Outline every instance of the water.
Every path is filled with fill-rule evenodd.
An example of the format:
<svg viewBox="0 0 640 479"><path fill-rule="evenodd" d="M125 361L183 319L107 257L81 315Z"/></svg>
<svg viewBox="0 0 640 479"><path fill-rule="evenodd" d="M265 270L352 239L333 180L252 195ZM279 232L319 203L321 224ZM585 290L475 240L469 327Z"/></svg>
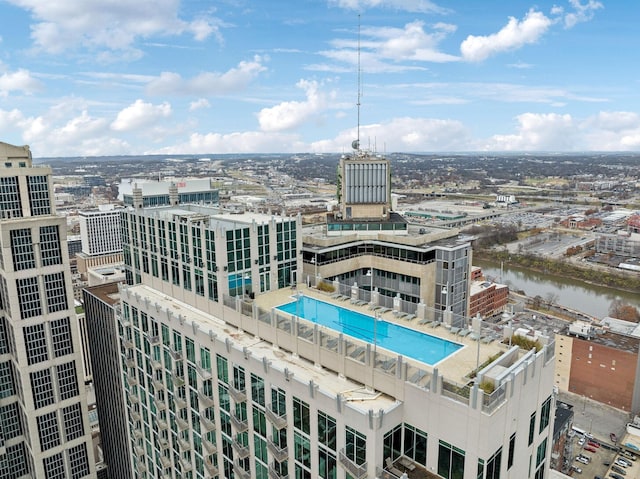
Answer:
<svg viewBox="0 0 640 479"><path fill-rule="evenodd" d="M640 294L585 283L568 278L540 273L504 264L502 274L499 264L485 261L474 261L474 265L480 266L485 274L496 281L509 285L511 290L523 290L527 296L533 297L538 296L546 300L550 295L555 295L557 304L582 312L597 318L603 318L609 315L609 308L612 302L617 299L640 308Z"/></svg>
<svg viewBox="0 0 640 479"><path fill-rule="evenodd" d="M376 345L402 355L425 363L430 365L434 365L462 347L462 345L389 322L367 315L308 297L302 296L298 300L276 307L281 311L297 316L353 337Z"/></svg>

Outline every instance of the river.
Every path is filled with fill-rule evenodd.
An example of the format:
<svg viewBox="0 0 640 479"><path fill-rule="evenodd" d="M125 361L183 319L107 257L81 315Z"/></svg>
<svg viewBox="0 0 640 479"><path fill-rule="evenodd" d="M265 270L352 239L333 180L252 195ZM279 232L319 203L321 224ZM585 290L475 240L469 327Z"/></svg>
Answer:
<svg viewBox="0 0 640 479"><path fill-rule="evenodd" d="M480 266L486 276L500 283L507 284L511 290L523 290L527 296L533 297L538 296L546 300L550 295L557 295L556 303L598 318L608 316L609 307L614 299L619 299L640 309L640 294L606 287L593 285L562 277L540 273L521 268L510 266L505 263L501 271L500 264L492 262L474 260L474 266Z"/></svg>

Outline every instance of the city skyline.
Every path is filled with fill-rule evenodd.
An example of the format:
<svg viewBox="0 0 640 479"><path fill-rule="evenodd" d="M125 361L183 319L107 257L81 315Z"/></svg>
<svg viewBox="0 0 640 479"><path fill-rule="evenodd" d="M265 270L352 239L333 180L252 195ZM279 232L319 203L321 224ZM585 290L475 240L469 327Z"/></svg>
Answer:
<svg viewBox="0 0 640 479"><path fill-rule="evenodd" d="M0 3L0 14L5 21L0 30L0 127L11 144L28 144L42 157L144 154L186 154L336 152L347 150L357 135L358 67L360 63L360 144L381 151L637 151L640 146L640 122L634 65L623 55L638 43L632 21L639 6L594 0L523 2L434 2L427 0L328 0L324 2L271 2L266 13L253 2L222 2L212 6L199 2L168 1L140 3L67 0L48 5L32 0L6 0Z"/></svg>

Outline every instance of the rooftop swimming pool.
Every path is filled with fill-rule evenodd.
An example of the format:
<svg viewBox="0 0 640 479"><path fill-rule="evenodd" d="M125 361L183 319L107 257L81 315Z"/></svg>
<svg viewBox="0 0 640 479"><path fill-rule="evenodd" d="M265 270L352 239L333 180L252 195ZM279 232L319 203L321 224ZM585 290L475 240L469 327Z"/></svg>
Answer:
<svg viewBox="0 0 640 479"><path fill-rule="evenodd" d="M462 347L462 345L406 327L380 319L376 321L374 317L301 295L298 299L277 307L278 310L288 313L364 341L413 359L433 366Z"/></svg>

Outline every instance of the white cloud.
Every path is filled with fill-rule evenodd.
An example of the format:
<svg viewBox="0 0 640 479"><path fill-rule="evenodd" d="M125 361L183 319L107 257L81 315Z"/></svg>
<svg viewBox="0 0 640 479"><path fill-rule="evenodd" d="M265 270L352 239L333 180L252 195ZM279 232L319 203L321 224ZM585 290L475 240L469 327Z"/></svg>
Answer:
<svg viewBox="0 0 640 479"><path fill-rule="evenodd" d="M457 151L470 149L471 143L468 130L461 122L450 120L406 117L402 118L396 118L384 123L360 126L360 138L362 147L382 151L417 151L421 152L432 151ZM341 132L333 139L314 142L310 145L310 150L314 152L338 152L348 148L352 141L356 139L357 133L355 129L349 129Z"/></svg>
<svg viewBox="0 0 640 479"><path fill-rule="evenodd" d="M193 33L196 40L202 40L218 30L218 26L206 18L200 18L191 22L179 18L180 4L178 0L135 1L125 0L59 0L53 1L31 0L8 0L9 2L29 11L36 22L31 28L31 36L37 48L50 53L57 53L80 46L116 50L126 50L140 37L146 38L156 35L177 35L187 32Z"/></svg>
<svg viewBox="0 0 640 479"><path fill-rule="evenodd" d="M261 131L273 132L287 130L295 128L303 123L316 113L326 108L328 102L325 94L319 90L319 84L314 81L301 80L295 85L299 88L305 90L306 100L302 102L296 101L291 101L283 102L273 107L262 109L258 114L258 119Z"/></svg>
<svg viewBox="0 0 640 479"><path fill-rule="evenodd" d="M439 13L441 14L448 13L448 9L441 7L429 0L329 0L329 5L335 5L341 8L353 10L363 10L369 8L385 8L410 12L431 13Z"/></svg>
<svg viewBox="0 0 640 479"><path fill-rule="evenodd" d="M211 106L208 100L204 98L200 98L200 99L191 102L189 106L189 111L193 111L204 108L208 108Z"/></svg>
<svg viewBox="0 0 640 479"><path fill-rule="evenodd" d="M32 77L29 71L22 69L16 70L18 71L3 73L0 77L0 96L7 96L12 91L21 91L27 94L31 94L42 89L42 84L36 79Z"/></svg>
<svg viewBox="0 0 640 479"><path fill-rule="evenodd" d="M570 151L575 148L578 125L569 114L559 114L551 113L547 114L525 113L517 116L517 133L508 135L494 135L481 149L489 151L523 151L527 150L540 151Z"/></svg>
<svg viewBox="0 0 640 479"><path fill-rule="evenodd" d="M191 134L186 142L158 149L146 153L153 154L179 154L236 153L277 152L294 152L307 151L308 146L301 142L298 135L277 133L269 133L253 131L237 132L227 134L211 133L202 134L198 133Z"/></svg>
<svg viewBox="0 0 640 479"><path fill-rule="evenodd" d="M262 72L266 70L262 63L264 58L257 56L251 61L242 61L235 67L223 73L215 72L208 72L202 73L188 80L182 78L180 74L172 72L164 72L148 84L147 89L150 94L159 95L173 94L194 95L215 95L241 91L255 78Z"/></svg>
<svg viewBox="0 0 640 479"><path fill-rule="evenodd" d="M566 14L564 18L565 28L571 28L578 23L585 22L591 20L595 14L595 11L605 7L598 1L592 0L588 0L586 4L582 5L579 0L569 0L570 3L575 11Z"/></svg>
<svg viewBox="0 0 640 479"><path fill-rule="evenodd" d="M111 128L116 131L126 131L135 130L155 124L159 118L165 118L171 116L171 106L166 102L159 105L154 105L139 99L132 104L120 111L115 119L111 124Z"/></svg>
<svg viewBox="0 0 640 479"><path fill-rule="evenodd" d="M487 36L479 36L469 35L462 43L460 48L462 55L465 60L476 62L482 61L497 53L517 49L525 45L537 42L544 33L549 29L553 22L541 12L530 10L522 21L518 21L515 17L510 17L507 25L498 32Z"/></svg>

